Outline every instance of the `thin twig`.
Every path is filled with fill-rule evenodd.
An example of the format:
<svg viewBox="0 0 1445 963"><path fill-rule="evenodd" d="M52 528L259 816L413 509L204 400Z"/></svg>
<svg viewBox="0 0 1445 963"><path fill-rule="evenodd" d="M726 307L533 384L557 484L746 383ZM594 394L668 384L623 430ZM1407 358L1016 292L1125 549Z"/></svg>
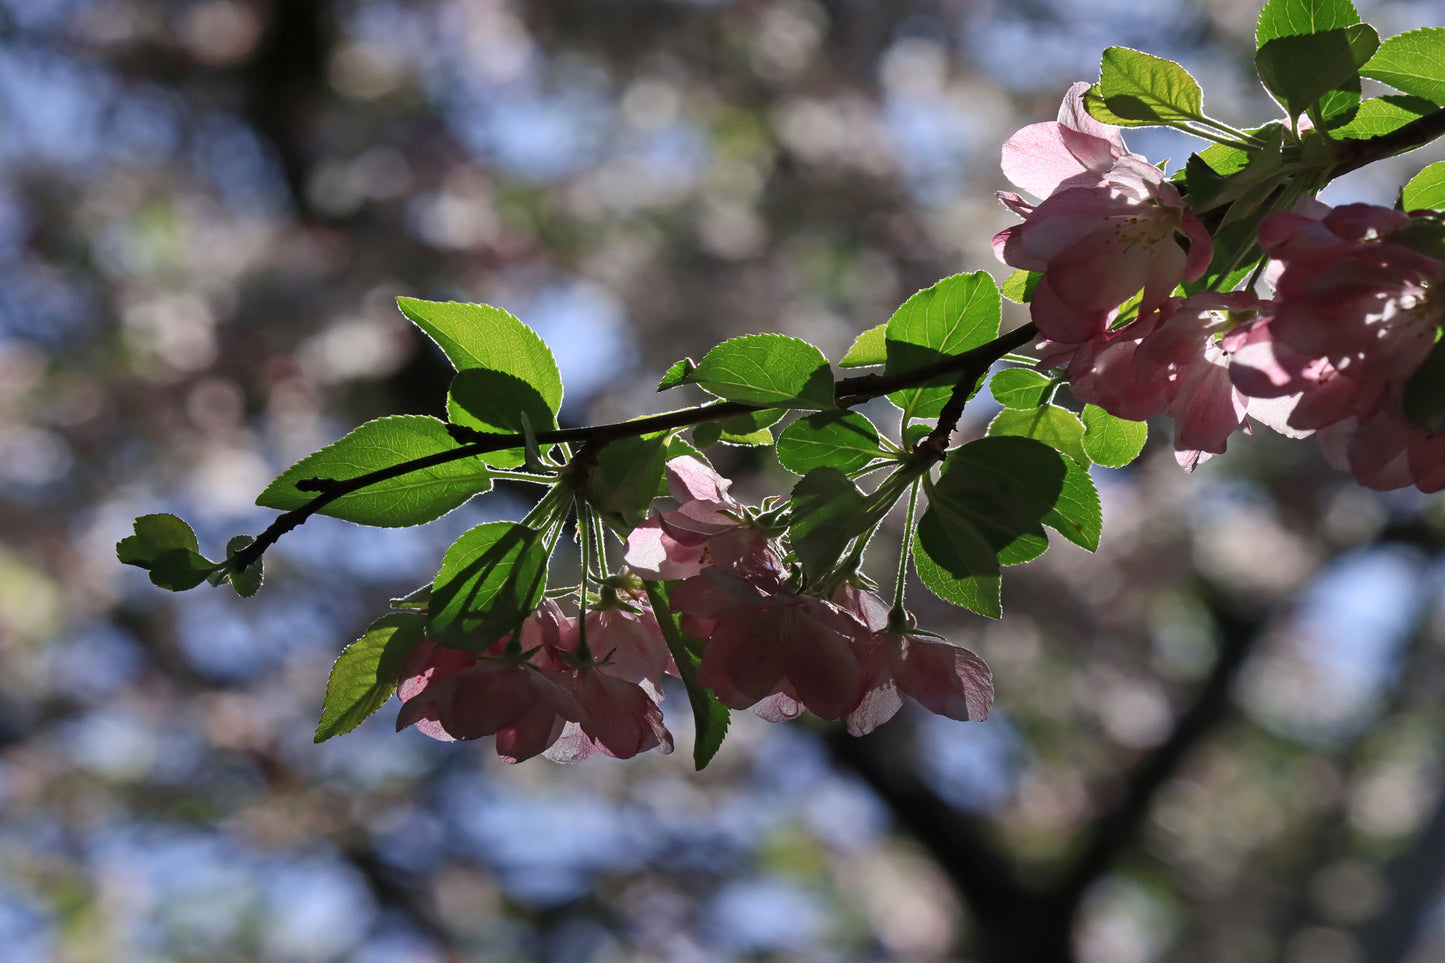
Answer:
<svg viewBox="0 0 1445 963"><path fill-rule="evenodd" d="M476 456L525 445L528 437L523 433L496 434L458 430L452 436L474 439L456 448L389 466L349 479L316 480L325 490L307 502L278 516L262 534L233 557L234 571L243 571L258 560L271 545L337 499L412 472ZM916 369L892 375L869 374L841 379L835 383L835 403L840 407L850 407L895 391L921 384L942 376L961 372L971 385L1001 356L1037 336L1032 324L1027 324L984 345ZM597 447L620 439L691 426L777 406L718 401L619 423L537 432L532 436L539 445L574 443Z"/></svg>

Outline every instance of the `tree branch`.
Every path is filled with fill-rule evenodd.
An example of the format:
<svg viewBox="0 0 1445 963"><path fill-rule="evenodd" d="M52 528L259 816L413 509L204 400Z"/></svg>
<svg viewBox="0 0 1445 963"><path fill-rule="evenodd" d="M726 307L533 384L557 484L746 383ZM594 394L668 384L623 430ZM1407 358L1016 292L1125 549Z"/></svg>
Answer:
<svg viewBox="0 0 1445 963"><path fill-rule="evenodd" d="M1421 147L1445 135L1445 106L1388 133L1367 139L1340 141L1336 148L1338 160L1330 175L1332 179L1380 160Z"/></svg>
<svg viewBox="0 0 1445 963"><path fill-rule="evenodd" d="M277 517L262 534L233 557L235 571L244 571L256 562L272 544L338 499L412 472L500 450L523 447L530 439L523 433L499 434L453 429L453 437L475 438L454 449L406 461L349 479L322 480L315 483L325 489L310 501ZM871 374L840 379L835 384L835 404L845 408L946 375L962 373L954 396L966 399L971 388L988 368L1005 354L1037 336L1033 324L1027 324L978 347L913 370L892 375ZM671 429L682 428L776 406L720 401L618 423L535 432L530 438L540 445L577 443L597 448L613 441Z"/></svg>

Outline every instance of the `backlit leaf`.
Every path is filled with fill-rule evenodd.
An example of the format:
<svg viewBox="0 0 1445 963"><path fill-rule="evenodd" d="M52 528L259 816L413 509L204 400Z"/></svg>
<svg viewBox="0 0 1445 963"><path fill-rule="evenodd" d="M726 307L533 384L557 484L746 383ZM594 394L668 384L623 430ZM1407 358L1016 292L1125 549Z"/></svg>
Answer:
<svg viewBox="0 0 1445 963"><path fill-rule="evenodd" d="M1183 67L1172 61L1128 48L1115 46L1106 49L1101 60L1099 89L1107 109L1117 117L1138 123L1168 123L1195 120L1203 117L1202 92L1197 82Z"/></svg>
<svg viewBox="0 0 1445 963"><path fill-rule="evenodd" d="M834 379L827 360L816 347L803 340L779 334L768 333L743 336L726 341L709 351L694 371L692 380L710 392L731 401L788 408L821 409L834 407Z"/></svg>
<svg viewBox="0 0 1445 963"><path fill-rule="evenodd" d="M1428 165L1406 184L1402 192L1402 207L1407 211L1429 209L1436 210L1445 209L1445 160Z"/></svg>
<svg viewBox="0 0 1445 963"><path fill-rule="evenodd" d="M997 285L987 272L981 271L970 274L954 275L914 294L896 311L887 324L886 335L887 356L885 374L892 375L908 372L987 343L997 337L1001 318L1001 302ZM950 396L956 375L943 375L919 386L889 393L889 400L903 410L905 419L937 417Z"/></svg>
<svg viewBox="0 0 1445 963"><path fill-rule="evenodd" d="M1445 105L1445 27L1434 26L1412 30L1384 40L1375 55L1360 71L1362 75L1378 80L1407 94L1418 96L1438 105Z"/></svg>
<svg viewBox="0 0 1445 963"><path fill-rule="evenodd" d="M426 617L415 613L391 613L373 622L364 635L346 648L334 663L328 681L321 715L314 736L317 743L350 731L385 704L397 687L401 666L423 635Z"/></svg>
<svg viewBox="0 0 1445 963"><path fill-rule="evenodd" d="M256 499L259 506L287 511L308 504L318 493L314 487L298 488L296 483L315 479L344 481L409 461L454 451L459 447L440 420L426 416L397 415L366 422L341 439L301 460L276 478ZM477 456L446 461L368 486L360 491L343 496L323 507L319 513L361 524L388 527L417 525L433 520L492 487L491 473Z"/></svg>
<svg viewBox="0 0 1445 963"><path fill-rule="evenodd" d="M402 313L437 343L456 369L487 368L512 375L534 387L554 414L560 408L563 396L562 381L551 351L535 331L504 310L489 305L455 302L432 302L403 297L396 300Z"/></svg>
<svg viewBox="0 0 1445 963"><path fill-rule="evenodd" d="M987 431L988 436L1013 436L1031 438L1042 442L1069 456L1074 461L1087 465L1089 461L1082 443L1084 428L1075 414L1061 407L1045 404L1033 409L1005 409L992 420Z"/></svg>
<svg viewBox="0 0 1445 963"><path fill-rule="evenodd" d="M998 403L1007 408L1032 409L1048 403L1056 386L1050 377L1040 372L1027 368L1008 368L994 373L989 384L990 392Z"/></svg>
<svg viewBox="0 0 1445 963"><path fill-rule="evenodd" d="M463 534L447 551L433 584L427 633L438 642L479 652L516 630L527 615L539 605L545 586L548 556L539 533L518 523L499 521L480 525Z"/></svg>
<svg viewBox="0 0 1445 963"><path fill-rule="evenodd" d="M1081 418L1085 428L1083 447L1091 460L1100 465L1113 468L1123 467L1131 462L1140 454L1147 439L1147 423L1117 418L1096 405L1089 404L1084 407Z"/></svg>
<svg viewBox="0 0 1445 963"><path fill-rule="evenodd" d="M856 338L844 357L839 363L840 367L856 367L883 364L886 360L886 336L887 322L868 329Z"/></svg>
<svg viewBox="0 0 1445 963"><path fill-rule="evenodd" d="M859 469L880 455L878 432L872 423L860 413L843 408L815 413L795 421L783 430L777 441L777 456L784 467L801 476L816 468L828 465L846 473Z"/></svg>

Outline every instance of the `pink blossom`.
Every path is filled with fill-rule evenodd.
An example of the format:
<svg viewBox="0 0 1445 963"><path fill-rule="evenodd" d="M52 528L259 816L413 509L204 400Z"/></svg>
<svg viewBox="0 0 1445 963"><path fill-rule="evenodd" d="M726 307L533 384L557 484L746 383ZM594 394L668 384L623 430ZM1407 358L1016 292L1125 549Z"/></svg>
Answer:
<svg viewBox="0 0 1445 963"><path fill-rule="evenodd" d="M566 616L552 600L546 600L525 620L518 634L519 654L507 654L505 639L480 656L424 641L414 649L403 668L399 694L403 701L396 728L415 724L425 734L442 740L473 739L495 734L497 754L506 762L517 762L544 753L558 761L575 761L600 751L622 759L653 748L670 753L673 743L655 698L636 681L610 672L611 660L592 662L577 657L577 619ZM594 621L598 644L607 646L620 670L659 678L668 665L646 636L646 621L607 617Z"/></svg>
<svg viewBox="0 0 1445 963"><path fill-rule="evenodd" d="M1409 213L1354 203L1332 210L1322 205L1268 215L1260 226L1260 245L1276 260L1269 273L1276 292L1273 311L1228 336L1225 346L1232 354L1232 382L1253 399L1286 400L1284 425L1296 433L1316 432L1327 459L1368 487L1386 489L1412 484L1426 492L1445 488L1445 439L1408 423L1402 402L1407 383L1432 348L1445 314L1438 292L1445 277L1445 264L1394 240L1414 222Z"/></svg>
<svg viewBox="0 0 1445 963"><path fill-rule="evenodd" d="M398 730L414 724L426 734L444 741L474 739L496 734L497 753L507 762L520 762L546 750L558 738L566 721L580 719L584 710L559 683L536 666L501 655L475 657L466 652L464 661L449 653L454 652L427 640L415 648L405 667L400 692L404 702L396 723Z"/></svg>
<svg viewBox="0 0 1445 963"><path fill-rule="evenodd" d="M985 663L974 652L943 640L913 633L890 631L888 605L870 593L846 585L833 596L837 603L860 620L872 633L863 645L864 695L859 703L846 717L849 733L862 736L893 717L901 707L903 694L912 698L931 712L961 721L985 719L993 700L992 674Z"/></svg>
<svg viewBox="0 0 1445 963"><path fill-rule="evenodd" d="M1157 168L1140 156L1126 152L1116 129L1089 119L1081 101L1088 84L1075 84L1069 91L1055 125L1032 125L1012 137L1004 147L1004 170L1017 185L1045 197L1037 206L1005 191L997 196L1025 222L1000 232L993 240L994 252L1006 265L1043 273L1031 303L1031 316L1042 335L1062 344L1079 344L1106 334L1117 307L1142 289L1141 316L1156 310L1181 281L1199 279L1212 259L1212 243L1206 230ZM1183 235L1187 243L1182 247L1175 235Z"/></svg>
<svg viewBox="0 0 1445 963"><path fill-rule="evenodd" d="M653 686L651 694L638 683L655 671L658 681L667 665L665 644L660 652L654 647L647 623L620 618L590 618L604 613L589 612L588 632L588 648L602 659L583 657L576 652L580 641L577 619L565 616L555 602L547 599L522 628L521 643L524 650L536 650L532 661L557 678L582 710L572 722L582 735L567 739L567 749L548 753L554 761L573 762L589 756L598 750L616 758L628 758L657 747L664 755L673 751L673 738L665 727L657 701L661 693ZM638 680L629 679L619 673L642 672ZM659 629L655 641L661 642Z"/></svg>
<svg viewBox="0 0 1445 963"><path fill-rule="evenodd" d="M671 459L666 467L670 493L679 506L674 510L656 513L629 534L625 559L629 567L644 578L663 580L687 579L713 567L748 575L782 576L781 561L766 535L747 521L747 511L726 492L732 483L692 455Z"/></svg>
<svg viewBox="0 0 1445 963"><path fill-rule="evenodd" d="M1283 263L1276 282L1276 308L1270 326L1272 337L1302 355L1327 358L1334 368L1361 383L1380 378L1402 381L1409 377L1432 348L1442 319L1442 303L1436 291L1445 279L1445 263L1390 239L1412 223L1412 217L1402 212L1366 204L1350 204L1330 211L1318 220L1292 212L1279 212L1266 217L1260 228L1260 241L1266 252Z"/></svg>
<svg viewBox="0 0 1445 963"><path fill-rule="evenodd" d="M683 616L683 628L707 642L697 676L700 683L713 691L723 703L734 708L748 708L780 691L823 719L840 719L855 706L861 694L861 675L854 647L864 636L862 625L828 601L780 590L771 592L744 578L711 569L682 583L672 594L672 603Z"/></svg>

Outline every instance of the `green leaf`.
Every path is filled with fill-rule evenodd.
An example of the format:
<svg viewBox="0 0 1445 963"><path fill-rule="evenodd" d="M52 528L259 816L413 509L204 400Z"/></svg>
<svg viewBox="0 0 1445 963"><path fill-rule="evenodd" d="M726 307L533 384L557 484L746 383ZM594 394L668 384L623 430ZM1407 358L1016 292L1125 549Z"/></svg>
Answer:
<svg viewBox="0 0 1445 963"><path fill-rule="evenodd" d="M153 584L171 591L184 591L195 587L221 568L199 554L196 536L188 524L174 514L162 513L138 517L133 524L134 534L123 539L116 545L117 557L120 562L148 570Z"/></svg>
<svg viewBox="0 0 1445 963"><path fill-rule="evenodd" d="M334 662L328 681L322 710L313 741L319 743L352 730L386 703L396 689L403 663L424 634L425 617L414 613L391 613L374 621L363 636L348 646Z"/></svg>
<svg viewBox="0 0 1445 963"><path fill-rule="evenodd" d="M839 367L856 367L883 364L886 360L886 336L887 322L866 330L857 337L844 357L839 363Z"/></svg>
<svg viewBox="0 0 1445 963"><path fill-rule="evenodd" d="M941 599L987 617L997 619L1001 617L1001 575L997 573L959 576L952 574L931 556L921 537L915 535L913 558L916 572L925 586Z"/></svg>
<svg viewBox="0 0 1445 963"><path fill-rule="evenodd" d="M470 368L458 372L452 380L448 395L448 419L453 424L486 433L501 434L523 434L530 428L532 432L552 430L556 427L555 414L540 393L529 383L509 374L487 368ZM517 447L488 452L478 457L487 463L499 467L517 467L526 461L525 445Z"/></svg>
<svg viewBox="0 0 1445 963"><path fill-rule="evenodd" d="M722 433L721 424L715 420L698 424L692 428L692 435L693 443L699 448L709 448L720 440Z"/></svg>
<svg viewBox="0 0 1445 963"><path fill-rule="evenodd" d="M980 271L970 274L954 275L912 295L887 322L886 337L887 356L885 375L905 373L982 345L997 337L1001 318L1001 301L996 283L987 272ZM888 399L902 409L904 420L937 418L951 394L957 375L943 375L924 384L890 393Z"/></svg>
<svg viewBox="0 0 1445 963"><path fill-rule="evenodd" d="M1066 459L1066 470L1062 488L1054 508L1042 518L1043 524L1053 528L1069 540L1091 552L1097 549L1102 530L1102 517L1100 500L1086 464Z"/></svg>
<svg viewBox="0 0 1445 963"><path fill-rule="evenodd" d="M1086 465L1090 463L1082 443L1084 428L1076 415L1066 409L1053 405L1043 405L1033 409L1005 409L992 420L987 430L988 436L1013 436L1031 438L1042 442L1069 456L1074 461Z"/></svg>
<svg viewBox="0 0 1445 963"><path fill-rule="evenodd" d="M403 297L396 300L402 313L437 343L457 370L485 368L510 374L533 386L553 413L560 409L563 396L562 381L551 351L535 331L504 310L487 305L455 302L431 302Z"/></svg>
<svg viewBox="0 0 1445 963"><path fill-rule="evenodd" d="M1406 184L1402 192L1402 207L1408 211L1427 209L1436 210L1445 209L1445 160L1428 165Z"/></svg>
<svg viewBox="0 0 1445 963"><path fill-rule="evenodd" d="M694 372L693 381L712 393L730 401L788 408L821 409L834 407L834 380L828 362L819 349L805 341L779 334L768 333L742 336L722 343L707 353Z"/></svg>
<svg viewBox="0 0 1445 963"><path fill-rule="evenodd" d="M668 434L664 432L647 436L624 438L610 442L598 451L584 487L585 497L596 510L620 519L629 529L644 521L660 486L665 485L665 463L667 456Z"/></svg>
<svg viewBox="0 0 1445 963"><path fill-rule="evenodd" d="M198 550L198 542L193 530L184 520L172 514L164 513L141 516L135 519L133 524L134 534L119 541L116 547L118 560L122 563L149 569L157 555L169 549L187 549L194 552Z"/></svg>
<svg viewBox="0 0 1445 963"><path fill-rule="evenodd" d="M1001 296L1017 304L1029 303L1032 299L1035 291L1042 277L1042 272L1019 269L1011 273L1000 289Z"/></svg>
<svg viewBox="0 0 1445 963"><path fill-rule="evenodd" d="M256 499L259 506L286 511L299 508L316 497L320 488L303 484L314 479L344 481L406 462L454 451L459 447L440 420L426 416L398 415L367 422L333 444L302 459L275 479ZM319 510L322 514L365 525L396 527L422 524L444 515L473 496L492 489L491 473L478 457L452 460L406 473L336 499Z"/></svg>
<svg viewBox="0 0 1445 963"><path fill-rule="evenodd" d="M1257 46L1261 47L1271 40L1281 37L1318 33L1345 28L1360 22L1360 17L1350 0L1271 0L1263 8L1258 19L1256 32Z"/></svg>
<svg viewBox="0 0 1445 963"><path fill-rule="evenodd" d="M1426 99L1437 105L1445 105L1445 27L1433 26L1409 31L1387 39L1381 43L1377 52L1360 71L1363 75L1380 81L1405 93Z"/></svg>
<svg viewBox="0 0 1445 963"><path fill-rule="evenodd" d="M690 358L683 358L668 368L658 385L657 391L661 392L683 384L690 383L692 379L692 374L696 368L696 363Z"/></svg>
<svg viewBox="0 0 1445 963"><path fill-rule="evenodd" d="M155 585L171 591L184 591L195 587L219 569L219 565L210 561L194 551L186 548L170 548L161 551L152 558L149 566L150 578Z"/></svg>
<svg viewBox="0 0 1445 963"><path fill-rule="evenodd" d="M1128 48L1115 46L1105 50L1101 60L1099 89L1105 105L1113 115L1137 123L1166 124L1203 119L1202 92L1197 82L1183 67L1172 61Z"/></svg>
<svg viewBox="0 0 1445 963"><path fill-rule="evenodd" d="M1347 123L1333 130L1332 134L1338 138L1363 139L1385 135L1434 111L1437 107L1434 103L1423 98L1397 94L1392 94L1364 100L1353 118Z"/></svg>
<svg viewBox="0 0 1445 963"><path fill-rule="evenodd" d="M539 533L518 523L499 521L480 525L463 534L447 551L433 585L428 624L429 636L441 643L480 652L517 629L526 616L539 605L545 586L548 556Z"/></svg>
<svg viewBox="0 0 1445 963"><path fill-rule="evenodd" d="M1055 387L1053 379L1035 370L1026 368L1008 368L995 373L990 381L990 391L997 402L1007 408L1032 409L1050 403Z"/></svg>
<svg viewBox="0 0 1445 963"><path fill-rule="evenodd" d="M254 596L260 589L263 578L263 566L264 558L259 558L242 572L235 571L233 567L234 555L255 541L251 536L240 535L231 539L227 545L226 576L233 588L240 597L247 598Z"/></svg>
<svg viewBox="0 0 1445 963"><path fill-rule="evenodd" d="M694 764L698 771L703 770L719 750L727 731L730 719L729 708L720 703L711 691L699 684L696 677L703 643L680 628L678 618L669 605L669 587L667 583L643 581L655 616L686 689L695 721Z"/></svg>
<svg viewBox="0 0 1445 963"><path fill-rule="evenodd" d="M1096 405L1086 404L1081 417L1085 429L1083 446L1090 459L1099 465L1112 468L1120 468L1132 462L1141 453L1147 438L1148 428L1145 422L1131 421L1116 417Z"/></svg>
<svg viewBox="0 0 1445 963"><path fill-rule="evenodd" d="M1041 522L1054 509L1064 488L1067 460L1055 449L1026 437L996 436L981 439L950 452L938 482L929 489L929 503L917 527L920 541L930 559L956 578L997 575L1000 564L1016 564L1037 556L1048 546Z"/></svg>
<svg viewBox="0 0 1445 963"><path fill-rule="evenodd" d="M777 456L782 465L791 472L803 475L818 467L831 466L845 473L856 471L881 455L878 430L866 417L857 412L843 409L815 413L795 421L783 430L777 441Z"/></svg>
<svg viewBox="0 0 1445 963"><path fill-rule="evenodd" d="M718 440L725 444L741 446L760 446L773 444L774 438L769 428L783 417L786 409L763 409L743 413L717 422L720 432Z"/></svg>
<svg viewBox="0 0 1445 963"><path fill-rule="evenodd" d="M486 368L470 368L457 372L449 387L448 416L451 423L485 432L517 435L524 431L524 413L533 432L549 431L556 427L555 413L534 386L511 374Z"/></svg>
<svg viewBox="0 0 1445 963"><path fill-rule="evenodd" d="M834 467L825 466L812 469L792 489L788 532L792 547L810 582L821 581L836 564L848 546L869 525L864 496L847 476Z"/></svg>
<svg viewBox="0 0 1445 963"><path fill-rule="evenodd" d="M1378 34L1367 24L1356 24L1349 27L1310 34L1283 36L1270 40L1260 47L1256 55L1256 65L1261 81L1292 119L1309 110L1329 91L1349 85L1351 91L1358 93L1360 68L1371 59L1379 45Z"/></svg>
<svg viewBox="0 0 1445 963"><path fill-rule="evenodd" d="M1445 343L1438 340L1421 365L1409 378L1404 388L1403 397L1404 412L1409 422L1436 435L1445 430Z"/></svg>

